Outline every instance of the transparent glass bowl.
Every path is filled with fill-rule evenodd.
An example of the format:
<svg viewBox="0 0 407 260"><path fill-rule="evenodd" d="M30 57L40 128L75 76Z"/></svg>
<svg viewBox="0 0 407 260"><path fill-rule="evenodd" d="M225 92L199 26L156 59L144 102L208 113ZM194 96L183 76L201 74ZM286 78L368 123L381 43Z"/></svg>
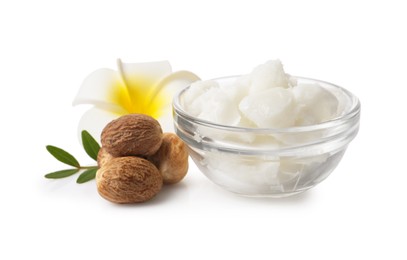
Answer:
<svg viewBox="0 0 407 260"><path fill-rule="evenodd" d="M183 90L175 96L173 103L175 132L189 147L191 156L198 167L210 180L229 191L240 194L250 196L283 197L293 195L310 189L325 179L333 171L340 161L348 145L357 134L359 128L360 108L360 103L357 97L345 89L330 83L318 80L300 77L296 77L299 83L316 83L332 92L339 98L342 114L335 119L319 124L306 126L276 129L268 128L250 128L236 127L217 124L196 118L183 109L183 97L188 88ZM214 79L221 84L227 84L233 82L237 76Z"/></svg>

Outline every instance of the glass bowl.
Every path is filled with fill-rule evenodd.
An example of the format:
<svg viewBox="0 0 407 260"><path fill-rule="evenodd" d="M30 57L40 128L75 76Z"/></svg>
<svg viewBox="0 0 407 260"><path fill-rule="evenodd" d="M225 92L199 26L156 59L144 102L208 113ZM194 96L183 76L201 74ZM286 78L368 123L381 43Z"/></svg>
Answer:
<svg viewBox="0 0 407 260"><path fill-rule="evenodd" d="M183 109L184 96L189 87L178 93L174 98L173 103L175 132L188 146L190 150L190 155L198 167L211 181L229 191L243 195L267 197L285 197L305 191L313 187L325 179L335 169L345 152L348 145L357 134L359 128L360 108L360 103L357 97L345 89L330 83L318 80L300 77L295 77L299 83L316 83L335 94L339 100L341 114L336 118L319 124L286 128L247 128L222 125L196 118ZM236 80L237 76L214 79L220 84L231 84Z"/></svg>

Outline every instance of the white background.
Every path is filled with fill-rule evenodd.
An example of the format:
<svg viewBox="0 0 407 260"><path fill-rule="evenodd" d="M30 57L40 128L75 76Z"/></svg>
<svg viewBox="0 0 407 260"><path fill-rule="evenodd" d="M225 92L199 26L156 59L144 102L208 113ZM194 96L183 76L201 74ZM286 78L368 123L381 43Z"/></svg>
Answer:
<svg viewBox="0 0 407 260"><path fill-rule="evenodd" d="M0 196L0 259L370 259L406 259L407 208L406 169L406 70L407 66L406 9L401 1L209 1L30 1L0 1L0 69L1 110L0 143L1 147ZM260 199L241 197L222 190L210 182L193 165L185 180L179 185L165 189L153 201L140 205L121 206L112 204L98 196L94 182L77 186L75 178L53 181L43 178L43 174L66 167L49 156L44 145L51 144L65 148L85 164L91 163L78 142L76 128L81 115L88 107L72 107L71 103L82 81L91 72L101 67L116 68L115 61L119 57L128 63L168 59L175 70L185 69L193 71L204 79L250 72L253 67L270 59L281 58L288 73L326 80L345 87L357 95L362 103L361 129L336 170L321 184L300 196L284 199Z"/></svg>

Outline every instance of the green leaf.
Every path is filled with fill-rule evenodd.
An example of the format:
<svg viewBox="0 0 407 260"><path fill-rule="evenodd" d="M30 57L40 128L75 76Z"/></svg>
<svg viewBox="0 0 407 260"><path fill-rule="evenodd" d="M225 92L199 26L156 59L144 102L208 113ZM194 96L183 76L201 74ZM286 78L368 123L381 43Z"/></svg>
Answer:
<svg viewBox="0 0 407 260"><path fill-rule="evenodd" d="M77 182L77 183L81 184L89 181L95 178L96 174L96 173L98 169L97 167L93 168L92 168L85 171L78 177Z"/></svg>
<svg viewBox="0 0 407 260"><path fill-rule="evenodd" d="M80 170L78 169L66 169L68 170L63 170L54 172L47 174L44 176L45 178L54 179L64 178L72 175L78 172Z"/></svg>
<svg viewBox="0 0 407 260"><path fill-rule="evenodd" d="M70 154L62 149L54 146L49 145L45 147L48 151L50 153L58 160L65 164L79 168L80 166L79 162Z"/></svg>
<svg viewBox="0 0 407 260"><path fill-rule="evenodd" d="M83 130L82 133L81 133L83 146L86 152L90 157L96 161L97 161L97 156L100 149L100 146L96 140L85 130Z"/></svg>

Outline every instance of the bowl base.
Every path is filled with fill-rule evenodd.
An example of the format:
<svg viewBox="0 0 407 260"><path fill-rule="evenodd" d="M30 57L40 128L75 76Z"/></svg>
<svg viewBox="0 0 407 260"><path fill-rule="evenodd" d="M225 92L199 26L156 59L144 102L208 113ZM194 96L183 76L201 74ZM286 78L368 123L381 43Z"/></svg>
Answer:
<svg viewBox="0 0 407 260"><path fill-rule="evenodd" d="M276 199L290 197L303 193L307 191L312 187L305 188L300 190L297 190L289 192L269 193L256 193L256 194L240 192L233 190L232 190L227 187L217 184L220 188L227 190L227 191L232 193L243 197L258 198L274 198Z"/></svg>

